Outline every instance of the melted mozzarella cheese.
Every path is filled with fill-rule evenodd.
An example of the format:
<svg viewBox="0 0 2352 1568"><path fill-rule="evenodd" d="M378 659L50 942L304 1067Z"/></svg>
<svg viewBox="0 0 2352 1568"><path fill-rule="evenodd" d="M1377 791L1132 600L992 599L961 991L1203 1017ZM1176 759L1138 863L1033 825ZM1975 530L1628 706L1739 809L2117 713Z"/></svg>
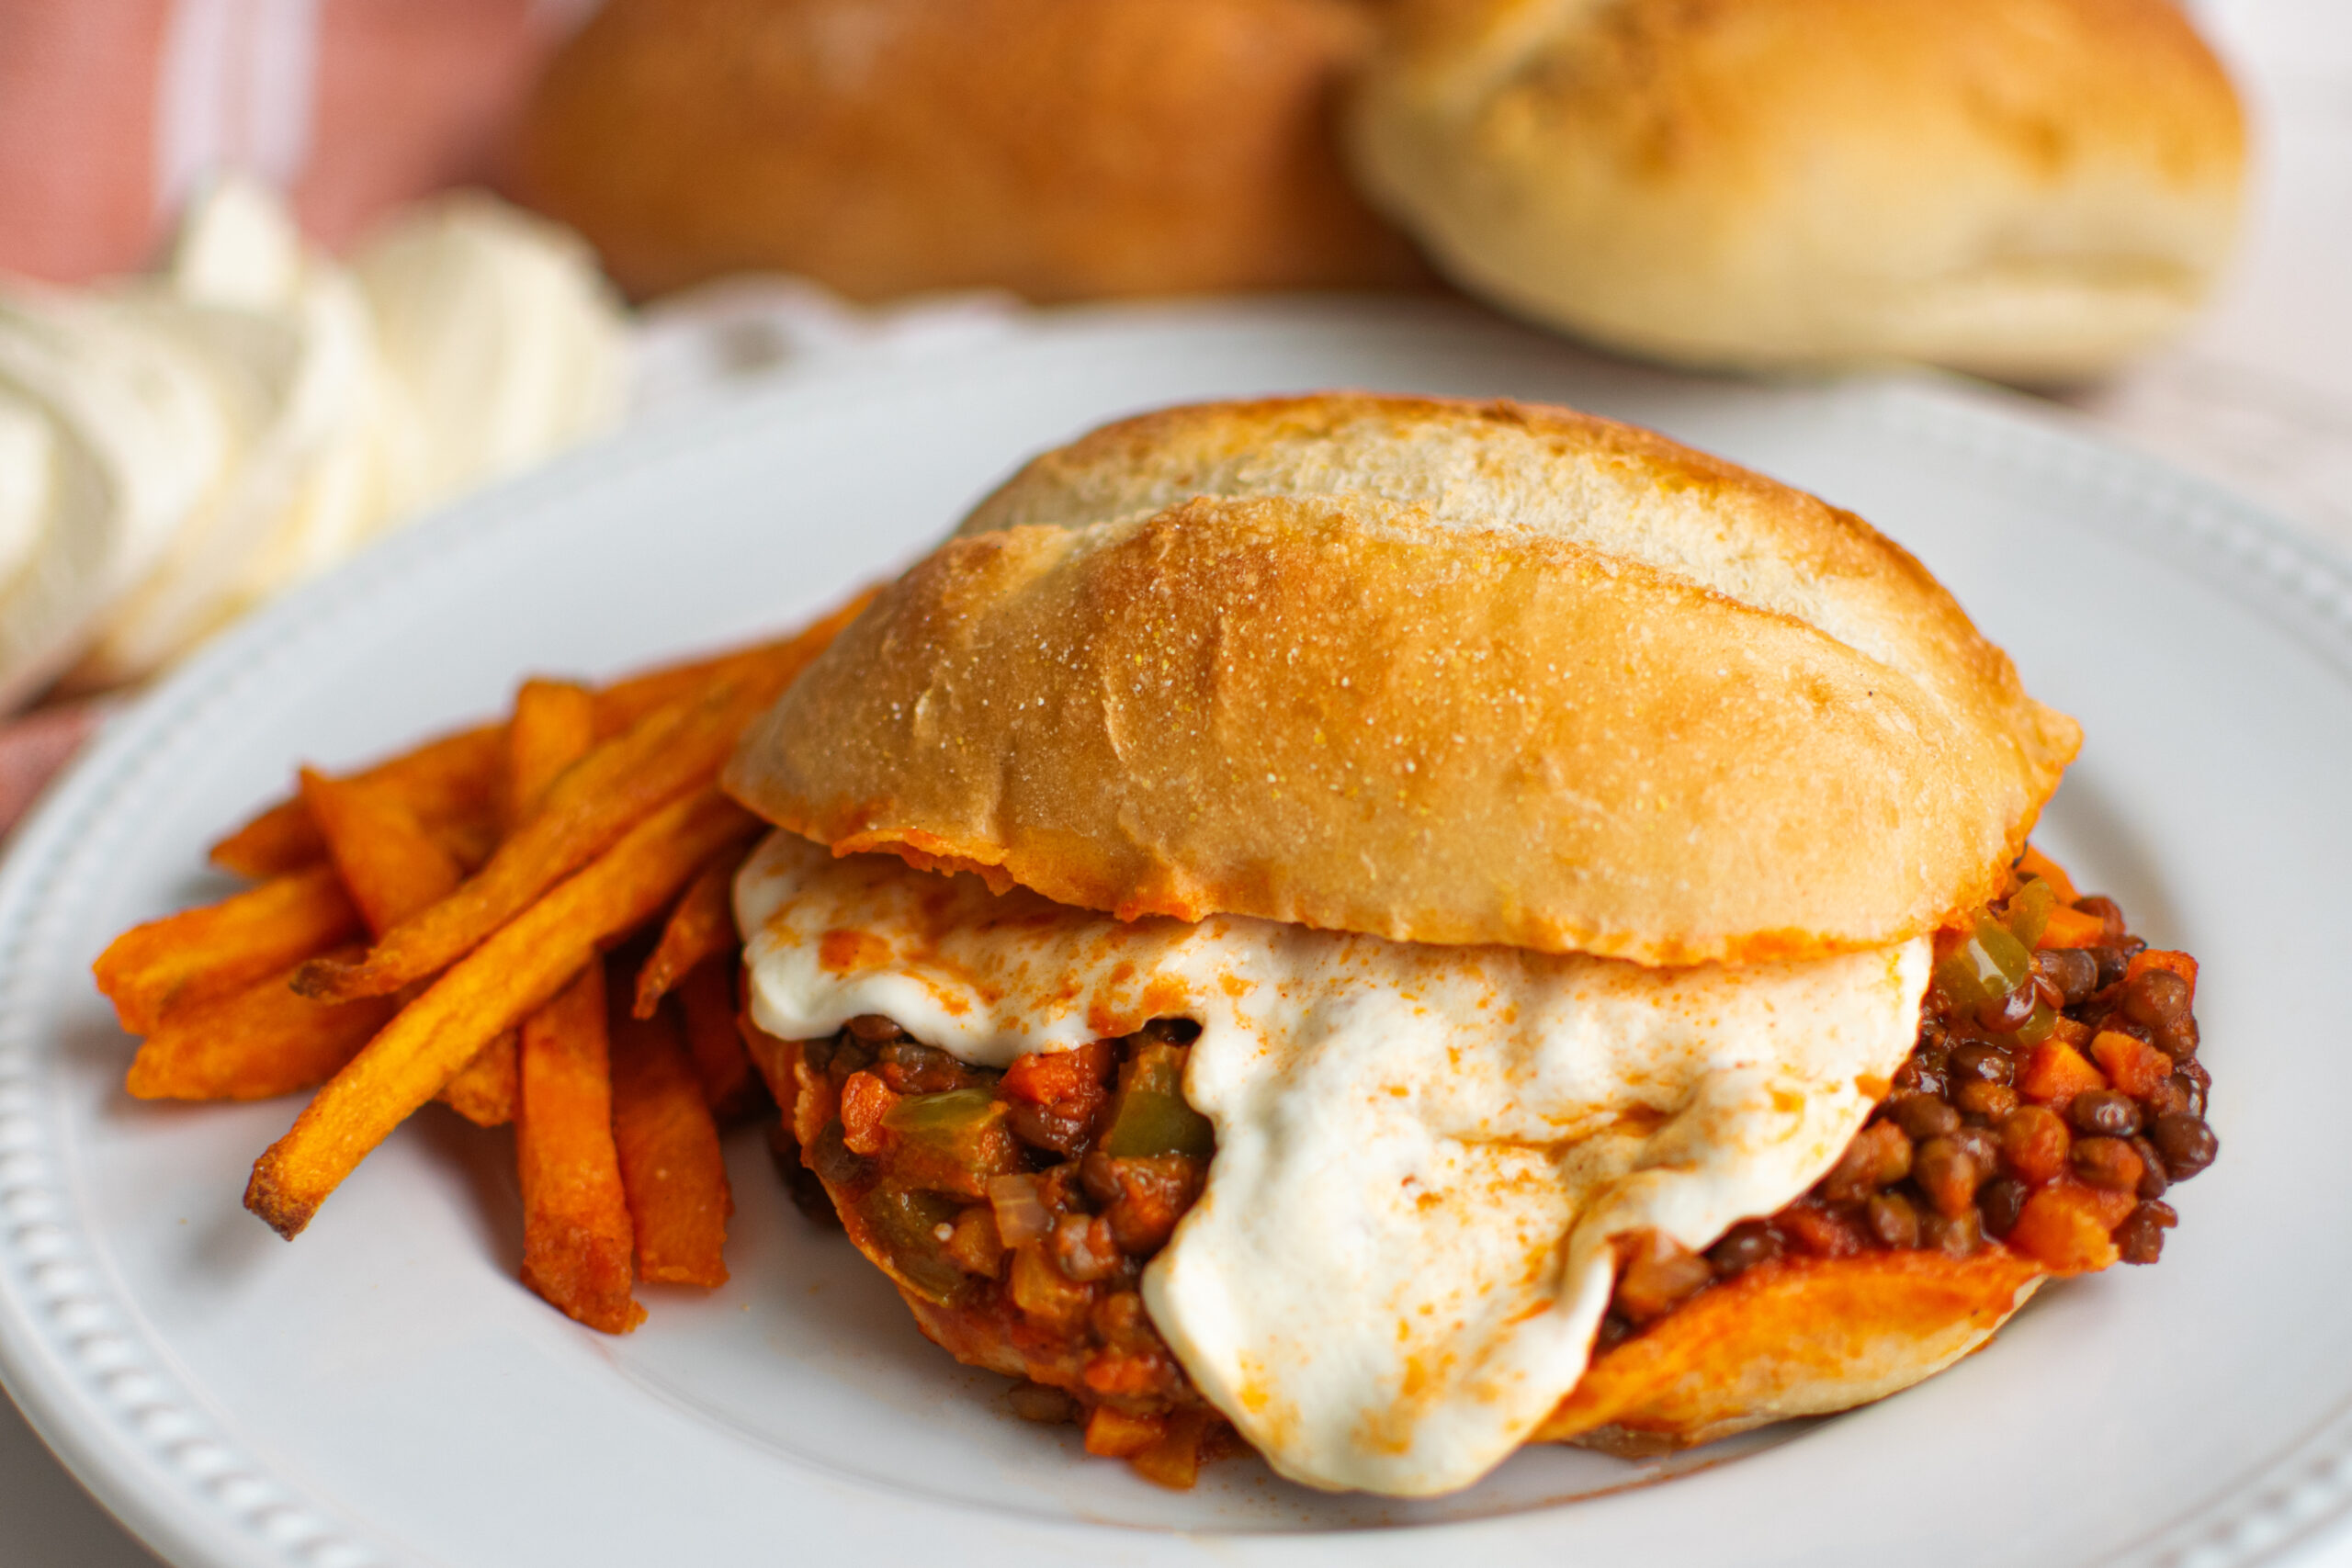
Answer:
<svg viewBox="0 0 2352 1568"><path fill-rule="evenodd" d="M888 855L845 858L778 833L747 864L736 886L756 1021L779 1038L820 1038L860 1013L888 1014L918 1039L990 1067L1180 1015L1201 1023L1184 1088L1218 1135L1204 1195L1144 1277L1152 1318L1201 1391L1282 1473L1312 1485L1417 1496L1469 1485L1521 1443L1580 1378L1614 1282L1611 1237L1651 1227L1694 1249L1798 1196L1833 1164L1912 1046L1930 957L1927 942L1804 964L1653 970L1613 960L1496 948L1437 948L1247 919L1125 921L910 868Z"/></svg>

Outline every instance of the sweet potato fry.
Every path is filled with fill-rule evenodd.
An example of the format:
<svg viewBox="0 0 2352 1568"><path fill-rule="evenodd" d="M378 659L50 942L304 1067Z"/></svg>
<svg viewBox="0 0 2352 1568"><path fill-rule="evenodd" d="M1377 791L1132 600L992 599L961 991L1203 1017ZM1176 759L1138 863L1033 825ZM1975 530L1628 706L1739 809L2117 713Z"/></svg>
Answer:
<svg viewBox="0 0 2352 1568"><path fill-rule="evenodd" d="M870 604L876 591L870 587L791 637L686 663L666 666L619 680L594 694L596 733L600 739L615 737L656 710L733 679L772 680L778 693ZM506 726L494 724L446 736L350 776L389 784L428 826L465 818L493 817L507 761ZM324 842L299 797L269 807L213 846L209 858L222 869L254 878L280 875L314 863L325 855Z"/></svg>
<svg viewBox="0 0 2352 1568"><path fill-rule="evenodd" d="M454 966L411 1003L313 1098L288 1132L257 1161L246 1196L246 1206L288 1237L299 1234L336 1185L391 1131L492 1041L553 998L593 957L598 944L650 919L718 849L755 830L757 820L712 788L680 797L640 822L587 867L560 884Z"/></svg>
<svg viewBox="0 0 2352 1568"><path fill-rule="evenodd" d="M534 679L521 686L508 728L508 754L502 817L510 833L536 809L557 777L592 750L597 741L595 698L586 688L572 683Z"/></svg>
<svg viewBox="0 0 2352 1568"><path fill-rule="evenodd" d="M617 681L596 693L598 736L616 735L656 709L739 678L772 682L778 694L869 604L877 590L868 587L816 622L786 638L694 661L662 667Z"/></svg>
<svg viewBox="0 0 2352 1568"><path fill-rule="evenodd" d="M524 1283L574 1319L608 1333L628 1333L644 1319L645 1310L632 1299L632 1227L615 1144L604 964L592 961L555 998L526 1020L521 1035L521 1091L516 1120L517 1162L525 1212Z"/></svg>
<svg viewBox="0 0 2352 1568"><path fill-rule="evenodd" d="M436 842L458 863L463 874L469 875L485 864L503 837L500 822L490 817L467 817L426 824Z"/></svg>
<svg viewBox="0 0 2352 1568"><path fill-rule="evenodd" d="M728 1280L722 1248L733 1202L714 1120L677 1032L673 1016L665 1010L641 1021L626 1008L611 1009L614 1135L634 1230L639 1276L648 1280L716 1286Z"/></svg>
<svg viewBox="0 0 2352 1568"><path fill-rule="evenodd" d="M749 850L742 845L716 859L699 872L673 908L655 947L638 974L633 1011L638 1018L650 1017L662 999L691 972L708 961L730 955L740 948L731 903L732 881Z"/></svg>
<svg viewBox="0 0 2352 1568"><path fill-rule="evenodd" d="M581 760L557 781L539 809L503 843L484 868L448 897L392 928L360 963L307 964L296 979L297 987L316 999L341 1000L393 991L454 963L513 919L546 890L610 845L654 809L708 784L741 731L774 694L765 687L737 682L660 710Z"/></svg>
<svg viewBox="0 0 2352 1568"><path fill-rule="evenodd" d="M302 798L327 845L329 854L372 932L378 934L448 895L463 878L458 861L386 785L351 779L333 780L306 768L301 774ZM483 1049L436 1096L480 1126L500 1125L512 1120L515 1090L514 1040L509 1035ZM356 951L337 955L338 962L356 962L362 954Z"/></svg>
<svg viewBox="0 0 2352 1568"><path fill-rule="evenodd" d="M446 736L349 776L358 782L379 784L427 824L487 814L493 805L504 759L503 725L491 725ZM325 840L300 797L273 806L214 845L209 857L220 868L254 878L281 875L314 863L326 857Z"/></svg>
<svg viewBox="0 0 2352 1568"><path fill-rule="evenodd" d="M511 1031L493 1039L447 1083L435 1097L475 1124L486 1127L504 1124L514 1120L519 1081L518 1036Z"/></svg>
<svg viewBox="0 0 2352 1568"><path fill-rule="evenodd" d="M413 811L387 786L356 779L333 779L305 767L300 773L300 798L326 845L328 854L371 932L379 935L419 910L447 897L462 880L458 860L427 830Z"/></svg>
<svg viewBox="0 0 2352 1568"><path fill-rule="evenodd" d="M688 974L678 991L689 1055L714 1117L723 1127L754 1109L760 1098L760 1089L738 1021L739 1012L734 976L736 960L730 953L699 965Z"/></svg>
<svg viewBox="0 0 2352 1568"><path fill-rule="evenodd" d="M248 1101L314 1088L331 1077L392 1017L397 1004L389 997L337 1005L313 1003L290 990L288 972L271 976L238 992L172 1010L141 1044L127 1077L126 1089L136 1099Z"/></svg>
<svg viewBox="0 0 2352 1568"><path fill-rule="evenodd" d="M132 1034L152 1035L171 1009L235 992L357 935L362 920L332 864L322 864L272 880L231 897L138 926L116 938L93 965L98 988L113 1002L123 1027Z"/></svg>

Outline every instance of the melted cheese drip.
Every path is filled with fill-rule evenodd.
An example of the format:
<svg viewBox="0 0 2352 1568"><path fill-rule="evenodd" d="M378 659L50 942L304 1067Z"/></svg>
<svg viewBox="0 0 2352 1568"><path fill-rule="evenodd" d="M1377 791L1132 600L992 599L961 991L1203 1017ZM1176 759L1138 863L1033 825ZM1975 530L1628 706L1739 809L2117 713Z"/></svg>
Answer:
<svg viewBox="0 0 2352 1568"><path fill-rule="evenodd" d="M1200 1389L1283 1474L1312 1485L1421 1496L1467 1486L1508 1456L1577 1382L1614 1283L1611 1236L1652 1227L1697 1250L1740 1219L1775 1212L1827 1171L1912 1046L1930 959L1927 942L1810 963L1671 970L1501 948L1438 948L1245 919L1118 920L1021 892L994 897L977 879L917 873L888 855L843 858L779 833L749 862L736 886L757 1022L779 1038L820 1038L860 1013L887 1014L919 1039L989 1067L1182 1015L1202 1024L1184 1088L1219 1138L1204 1194L1143 1280L1151 1317Z"/></svg>

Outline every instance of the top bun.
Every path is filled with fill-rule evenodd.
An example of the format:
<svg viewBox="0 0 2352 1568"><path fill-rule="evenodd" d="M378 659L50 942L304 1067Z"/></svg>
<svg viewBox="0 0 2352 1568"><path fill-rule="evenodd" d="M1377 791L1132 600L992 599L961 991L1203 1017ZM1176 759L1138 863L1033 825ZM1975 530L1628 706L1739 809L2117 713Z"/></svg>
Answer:
<svg viewBox="0 0 2352 1568"><path fill-rule="evenodd" d="M994 286L1041 302L1119 295L1392 283L1424 276L1408 243L1372 215L1342 175L1333 123L1337 85L1374 41L1366 9L1353 0L609 0L548 68L522 131L517 182L530 201L585 232L625 288L648 295L743 269L797 272L861 301L938 289Z"/></svg>
<svg viewBox="0 0 2352 1568"><path fill-rule="evenodd" d="M879 849L1125 917L1227 912L1427 942L1505 944L1667 964L1815 956L1908 939L1988 898L2079 743L2077 726L2025 696L2012 666L1914 559L1849 513L1652 434L1556 408L1341 395L1175 409L1113 424L1029 464L841 635L739 747L727 784L752 808L841 852Z"/></svg>
<svg viewBox="0 0 2352 1568"><path fill-rule="evenodd" d="M2227 75L2171 0L1406 0L1351 109L1349 148L1366 190L1464 287L1531 317L1637 354L1688 363L1756 367L1905 358L2028 381L2074 378L2103 370L2179 327L2212 285L2234 232L2245 145L2241 113Z"/></svg>

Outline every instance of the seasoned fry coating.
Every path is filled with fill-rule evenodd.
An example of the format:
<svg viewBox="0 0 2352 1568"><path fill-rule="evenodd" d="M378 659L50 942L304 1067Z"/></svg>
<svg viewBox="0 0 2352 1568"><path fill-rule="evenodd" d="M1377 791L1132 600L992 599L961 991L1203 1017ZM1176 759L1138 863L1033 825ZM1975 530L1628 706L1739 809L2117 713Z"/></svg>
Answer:
<svg viewBox="0 0 2352 1568"><path fill-rule="evenodd" d="M507 734L508 754L502 814L509 834L536 810L555 779L594 748L598 738L595 696L585 688L572 683L532 679L520 687Z"/></svg>
<svg viewBox="0 0 2352 1568"><path fill-rule="evenodd" d="M494 723L446 736L349 776L358 782L383 785L423 820L434 824L486 815L492 806L504 759L504 725ZM269 807L213 846L209 858L220 868L257 879L279 875L313 864L326 855L325 840L299 796Z"/></svg>
<svg viewBox="0 0 2352 1568"><path fill-rule="evenodd" d="M126 1089L133 1097L145 1100L253 1100L311 1089L333 1077L395 1013L393 998L367 998L348 1004L319 1004L297 995L288 985L290 970L266 977L240 991L173 1010L141 1043L127 1077Z"/></svg>
<svg viewBox="0 0 2352 1568"><path fill-rule="evenodd" d="M614 1140L604 964L591 962L563 991L527 1020L522 1029L521 1088L516 1122L517 1163L525 1211L524 1283L574 1319L608 1333L628 1333L645 1318L644 1309L631 1298L632 1229Z"/></svg>
<svg viewBox="0 0 2352 1568"><path fill-rule="evenodd" d="M503 1125L515 1119L519 1074L517 1032L510 1030L485 1045L435 1097L473 1123L486 1127Z"/></svg>
<svg viewBox="0 0 2352 1568"><path fill-rule="evenodd" d="M330 858L371 932L379 935L419 910L448 896L463 878L457 859L434 837L395 790L357 779L334 779L305 767L300 773L301 800L324 841Z"/></svg>
<svg viewBox="0 0 2352 1568"><path fill-rule="evenodd" d="M257 1161L246 1196L246 1206L288 1238L300 1233L332 1190L390 1133L489 1043L551 998L594 955L598 944L650 919L718 848L753 831L756 820L714 790L675 800L633 828L604 854L501 929L413 1001L314 1098L288 1133Z"/></svg>
<svg viewBox="0 0 2352 1568"><path fill-rule="evenodd" d="M737 958L732 950L691 970L678 989L689 1054L714 1117L723 1125L756 1109L762 1095L742 1036L735 982Z"/></svg>
<svg viewBox="0 0 2352 1568"><path fill-rule="evenodd" d="M612 1011L614 1132L634 1228L639 1272L645 1280L713 1287L728 1280L722 1248L733 1202L715 1123L670 1011L641 1020L617 1006Z"/></svg>
<svg viewBox="0 0 2352 1568"><path fill-rule="evenodd" d="M537 812L502 845L486 866L448 897L392 929L358 964L311 964L297 977L297 988L322 1000L387 993L441 970L476 947L565 876L597 855L656 807L686 795L713 776L745 723L774 695L762 687L736 683L657 711L565 771Z"/></svg>
<svg viewBox="0 0 2352 1568"><path fill-rule="evenodd" d="M137 926L116 939L93 964L97 987L114 1004L124 1030L136 1034L152 1034L171 1009L232 993L358 934L362 919L332 864L322 864L273 880L226 899Z"/></svg>
<svg viewBox="0 0 2352 1568"><path fill-rule="evenodd" d="M654 950L638 973L633 1013L640 1019L650 1017L662 999L696 967L734 951L740 946L731 905L732 881L746 854L740 847L718 858L700 871L673 910Z"/></svg>

